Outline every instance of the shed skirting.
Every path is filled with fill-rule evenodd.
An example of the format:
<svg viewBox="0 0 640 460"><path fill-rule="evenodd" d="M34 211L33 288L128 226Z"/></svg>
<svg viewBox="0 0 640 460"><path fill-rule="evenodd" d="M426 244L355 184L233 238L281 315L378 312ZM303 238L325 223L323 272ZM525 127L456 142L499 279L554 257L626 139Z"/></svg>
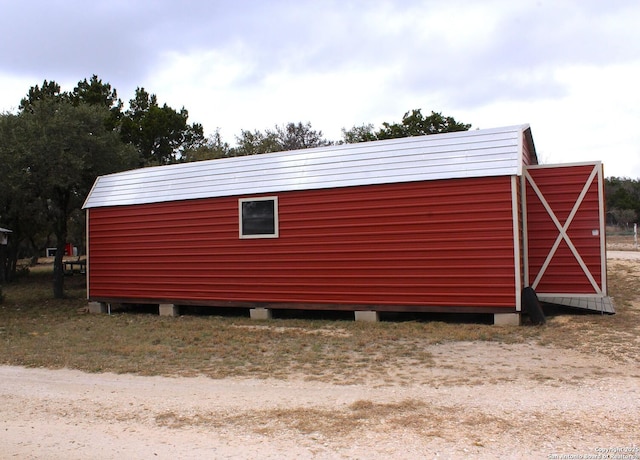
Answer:
<svg viewBox="0 0 640 460"><path fill-rule="evenodd" d="M447 306L386 305L356 304L301 303L271 303L232 301L220 300L196 301L186 299L155 299L147 298L143 299L127 298L101 297L97 298L90 298L89 301L107 304L152 305L166 304L170 303L180 306L189 306L235 308L262 308L274 310L313 310L336 311L367 311L390 312L429 313L458 313L481 314L512 313L519 313L515 307L493 307L489 306L473 307Z"/></svg>

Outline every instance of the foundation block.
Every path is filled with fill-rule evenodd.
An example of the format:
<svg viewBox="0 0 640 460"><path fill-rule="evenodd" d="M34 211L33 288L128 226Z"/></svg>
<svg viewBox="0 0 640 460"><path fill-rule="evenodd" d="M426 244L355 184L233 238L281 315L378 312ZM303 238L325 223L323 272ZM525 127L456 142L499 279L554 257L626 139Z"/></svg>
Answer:
<svg viewBox="0 0 640 460"><path fill-rule="evenodd" d="M93 301L88 303L89 313L94 314L103 314L107 313L107 304L103 302L93 302Z"/></svg>
<svg viewBox="0 0 640 460"><path fill-rule="evenodd" d="M272 318L272 312L270 309L262 308L252 308L254 309L250 309L250 318L253 320L268 320Z"/></svg>
<svg viewBox="0 0 640 460"><path fill-rule="evenodd" d="M521 315L518 313L502 313L498 314L494 314L494 325L501 326L519 326L521 323Z"/></svg>
<svg viewBox="0 0 640 460"><path fill-rule="evenodd" d="M355 311L355 321L372 322L378 322L379 320L379 315L377 311Z"/></svg>
<svg viewBox="0 0 640 460"><path fill-rule="evenodd" d="M172 304L160 304L159 307L159 315L162 316L169 316L174 317L179 315L179 309L176 305Z"/></svg>

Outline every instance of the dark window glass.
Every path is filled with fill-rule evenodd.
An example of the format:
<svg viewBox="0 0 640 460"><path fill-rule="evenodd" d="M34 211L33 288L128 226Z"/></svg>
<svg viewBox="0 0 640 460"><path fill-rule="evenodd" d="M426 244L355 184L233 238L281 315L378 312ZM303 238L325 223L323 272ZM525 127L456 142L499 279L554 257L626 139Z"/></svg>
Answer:
<svg viewBox="0 0 640 460"><path fill-rule="evenodd" d="M260 200L258 201L246 201L242 202L242 235L275 235L275 205L274 200Z"/></svg>

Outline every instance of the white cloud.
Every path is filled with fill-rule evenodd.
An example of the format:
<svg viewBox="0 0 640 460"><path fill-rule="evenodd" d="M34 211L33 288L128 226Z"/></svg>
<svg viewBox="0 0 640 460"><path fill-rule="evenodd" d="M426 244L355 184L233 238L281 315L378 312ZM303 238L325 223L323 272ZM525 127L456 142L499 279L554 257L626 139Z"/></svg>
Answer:
<svg viewBox="0 0 640 460"><path fill-rule="evenodd" d="M309 72L293 74L286 68L265 74L247 84L245 76L255 74L256 70L242 46L236 46L224 53L217 52L195 53L188 55L169 54L153 78L153 88L148 90L162 95L162 100L175 107L185 100L189 100L190 120L203 123L208 134L220 126L224 138L230 141L243 129L248 130L271 128L275 125L289 122L310 121L315 129L323 130L326 137L336 140L341 136L341 127L349 128L355 124L371 122L370 113L379 110L379 99L396 69L388 68L372 72L361 68L345 69L333 72Z"/></svg>
<svg viewBox="0 0 640 460"><path fill-rule="evenodd" d="M27 94L29 87L25 87L25 80L23 76L8 75L0 73L0 88L3 88L0 92L0 112L16 112L18 108L21 99Z"/></svg>
<svg viewBox="0 0 640 460"><path fill-rule="evenodd" d="M567 95L554 99L501 101L471 110L460 108L461 118L483 128L519 123L530 123L539 156L545 163L568 163L590 161L604 161L607 176L640 177L640 133L637 128L639 120L638 93L630 92L640 80L640 62L606 67L574 66L558 69L553 76L568 89Z"/></svg>

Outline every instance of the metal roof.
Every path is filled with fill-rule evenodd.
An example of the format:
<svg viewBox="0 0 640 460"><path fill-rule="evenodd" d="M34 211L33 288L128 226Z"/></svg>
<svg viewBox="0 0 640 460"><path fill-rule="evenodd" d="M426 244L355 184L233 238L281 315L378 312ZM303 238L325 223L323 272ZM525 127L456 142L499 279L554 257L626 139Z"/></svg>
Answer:
<svg viewBox="0 0 640 460"><path fill-rule="evenodd" d="M523 164L523 142L528 142L531 154L535 157L529 124L508 127L438 134L289 151L137 169L98 177L84 204L84 208L127 205L193 199L315 189L419 181L454 178L521 175Z"/></svg>

